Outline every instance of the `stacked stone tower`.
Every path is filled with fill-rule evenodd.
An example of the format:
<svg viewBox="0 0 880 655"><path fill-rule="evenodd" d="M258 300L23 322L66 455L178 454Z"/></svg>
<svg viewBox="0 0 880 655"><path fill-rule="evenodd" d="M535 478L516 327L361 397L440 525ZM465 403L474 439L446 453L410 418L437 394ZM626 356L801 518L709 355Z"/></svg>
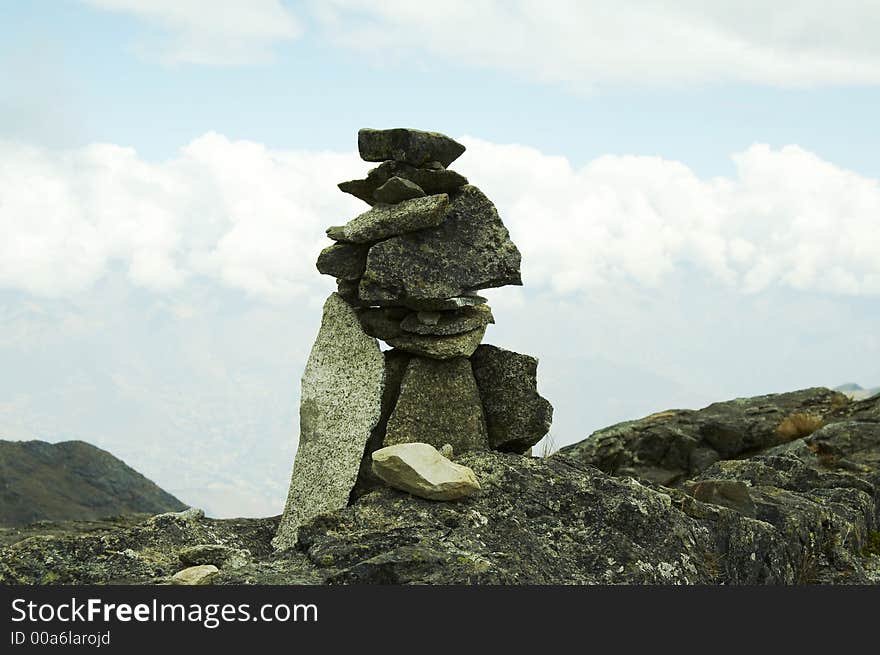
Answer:
<svg viewBox="0 0 880 655"><path fill-rule="evenodd" d="M365 161L382 162L363 179L340 183L339 188L372 206L344 225L327 228L327 236L335 242L320 253L317 270L337 279L338 290L325 303L322 324L303 375L300 415L301 429L288 500L275 543L280 549L295 544L299 526L318 514L338 509L382 483L371 471L371 453L384 446L405 443L427 443L446 453L491 449L524 453L549 431L553 407L536 392L537 359L481 343L488 324L495 322L491 310L477 290L521 283L520 254L491 201L465 178L447 167L465 151L464 146L442 134L409 129L361 130L358 135L359 154ZM382 352L378 339L392 348Z"/></svg>

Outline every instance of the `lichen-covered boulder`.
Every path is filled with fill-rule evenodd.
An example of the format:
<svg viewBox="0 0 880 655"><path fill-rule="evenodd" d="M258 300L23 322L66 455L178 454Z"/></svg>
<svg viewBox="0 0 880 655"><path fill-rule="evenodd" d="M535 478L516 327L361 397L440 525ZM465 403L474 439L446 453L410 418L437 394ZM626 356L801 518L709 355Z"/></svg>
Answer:
<svg viewBox="0 0 880 655"><path fill-rule="evenodd" d="M698 474L717 461L764 449L805 437L821 427L827 418L850 402L844 395L824 388L814 388L793 392L745 398L716 403L700 410L669 410L599 430L583 441L561 449L588 464L609 472L631 475L665 485L676 484Z"/></svg>

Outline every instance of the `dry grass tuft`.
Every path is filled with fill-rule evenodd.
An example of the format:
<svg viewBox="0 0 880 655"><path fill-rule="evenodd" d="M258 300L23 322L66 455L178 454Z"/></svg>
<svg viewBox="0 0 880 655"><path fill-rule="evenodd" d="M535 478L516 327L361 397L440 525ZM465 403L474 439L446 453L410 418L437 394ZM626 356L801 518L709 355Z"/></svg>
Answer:
<svg viewBox="0 0 880 655"><path fill-rule="evenodd" d="M556 451L557 447L552 433L548 433L540 442L538 450L538 456L542 458L548 457Z"/></svg>
<svg viewBox="0 0 880 655"><path fill-rule="evenodd" d="M804 412L797 412L791 414L781 421L776 430L777 434L781 440L786 442L801 438L808 436L820 428L824 425L824 421L822 417L815 414Z"/></svg>

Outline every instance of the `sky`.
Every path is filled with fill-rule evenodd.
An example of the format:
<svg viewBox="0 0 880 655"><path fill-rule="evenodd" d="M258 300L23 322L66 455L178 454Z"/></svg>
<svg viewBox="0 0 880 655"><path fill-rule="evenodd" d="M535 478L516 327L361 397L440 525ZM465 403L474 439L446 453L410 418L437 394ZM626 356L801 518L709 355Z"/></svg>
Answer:
<svg viewBox="0 0 880 655"><path fill-rule="evenodd" d="M297 442L299 379L333 282L313 268L328 225L343 223L367 207L334 186L371 168L356 155L359 127L411 127L445 132L468 147L452 166L492 198L523 255L523 286L487 291L497 321L484 341L539 357L539 389L556 406L552 436L557 446L577 442L601 427L672 407L693 408L735 397L849 383L880 385L880 129L880 5L874 2L645 0L410 2L235 0L0 0L0 418L0 439L86 440L109 450L183 500L216 516L263 516L281 512Z"/></svg>

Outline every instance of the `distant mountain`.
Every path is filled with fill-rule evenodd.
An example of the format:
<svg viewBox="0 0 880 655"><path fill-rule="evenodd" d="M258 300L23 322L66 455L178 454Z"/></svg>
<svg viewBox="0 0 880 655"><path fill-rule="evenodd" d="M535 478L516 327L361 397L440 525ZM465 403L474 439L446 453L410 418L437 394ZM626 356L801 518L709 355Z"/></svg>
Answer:
<svg viewBox="0 0 880 655"><path fill-rule="evenodd" d="M873 397L874 396L880 394L880 386L867 389L856 383L848 383L836 387L834 390L845 394L853 400L861 400Z"/></svg>
<svg viewBox="0 0 880 655"><path fill-rule="evenodd" d="M12 526L23 525L40 520L89 520L112 516L140 513L158 513L183 510L186 505L108 452L82 441L70 441L53 444L41 441L0 441L0 525Z"/></svg>

